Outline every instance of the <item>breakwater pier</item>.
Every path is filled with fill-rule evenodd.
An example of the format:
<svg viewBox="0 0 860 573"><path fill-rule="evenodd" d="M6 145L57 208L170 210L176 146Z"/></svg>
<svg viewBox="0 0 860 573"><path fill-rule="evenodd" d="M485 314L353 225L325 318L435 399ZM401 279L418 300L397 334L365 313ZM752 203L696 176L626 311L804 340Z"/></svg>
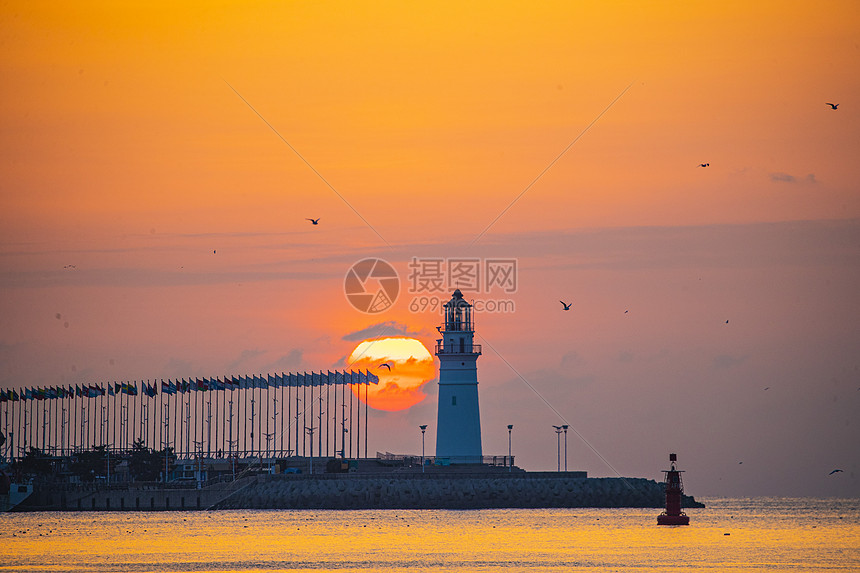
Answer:
<svg viewBox="0 0 860 573"><path fill-rule="evenodd" d="M94 484L37 484L33 495L16 511L148 511L246 509L458 509L578 507L661 507L664 500L663 484L643 478L588 478L584 472L518 472L498 471L336 473L332 474L264 474L243 476L231 481L217 481L196 486L155 483L114 485ZM684 507L702 507L691 497L685 496Z"/></svg>

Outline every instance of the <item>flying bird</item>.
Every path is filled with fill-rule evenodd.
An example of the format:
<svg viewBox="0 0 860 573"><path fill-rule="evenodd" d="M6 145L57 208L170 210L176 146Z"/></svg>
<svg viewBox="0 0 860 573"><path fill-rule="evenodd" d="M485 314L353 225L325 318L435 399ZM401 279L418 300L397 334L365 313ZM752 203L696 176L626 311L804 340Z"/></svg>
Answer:
<svg viewBox="0 0 860 573"><path fill-rule="evenodd" d="M839 104L835 104L827 102L826 101L826 105L830 106L832 110L837 110Z"/></svg>
<svg viewBox="0 0 860 573"><path fill-rule="evenodd" d="M729 322L729 320L727 320L726 319L725 324L728 324Z"/></svg>
<svg viewBox="0 0 860 573"><path fill-rule="evenodd" d="M570 310L570 308L572 305L572 303L566 303L562 301L558 301L563 305L563 310L566 311Z"/></svg>
<svg viewBox="0 0 860 573"><path fill-rule="evenodd" d="M698 165L701 167L709 167L710 164L708 163L702 163Z"/></svg>
<svg viewBox="0 0 860 573"><path fill-rule="evenodd" d="M306 220L310 221L313 225L318 225L320 220L320 218L314 219L310 218L306 218Z"/></svg>
<svg viewBox="0 0 860 573"><path fill-rule="evenodd" d="M843 470L839 469L834 469L827 475L832 475L836 473L843 472Z"/></svg>
<svg viewBox="0 0 860 573"><path fill-rule="evenodd" d="M383 363L379 365L379 368L385 367L388 368L389 371L391 371L391 365L387 363Z"/></svg>

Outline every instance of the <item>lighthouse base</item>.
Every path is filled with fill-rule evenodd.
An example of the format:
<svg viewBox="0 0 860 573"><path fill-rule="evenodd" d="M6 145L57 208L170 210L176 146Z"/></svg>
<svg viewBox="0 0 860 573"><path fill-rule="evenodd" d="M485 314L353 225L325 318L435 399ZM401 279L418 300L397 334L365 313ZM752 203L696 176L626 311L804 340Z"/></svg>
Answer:
<svg viewBox="0 0 860 573"><path fill-rule="evenodd" d="M689 525L689 517L685 514L681 513L680 515L668 515L664 513L658 516L657 521L658 525Z"/></svg>

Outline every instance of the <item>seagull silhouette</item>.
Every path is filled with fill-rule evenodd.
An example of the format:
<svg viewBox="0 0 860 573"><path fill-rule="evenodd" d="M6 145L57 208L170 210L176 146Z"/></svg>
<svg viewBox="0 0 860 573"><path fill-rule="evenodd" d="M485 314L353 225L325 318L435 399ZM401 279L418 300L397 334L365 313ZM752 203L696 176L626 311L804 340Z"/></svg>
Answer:
<svg viewBox="0 0 860 573"><path fill-rule="evenodd" d="M310 218L306 218L306 220L310 221L313 225L318 225L320 220L320 218L314 219Z"/></svg>
<svg viewBox="0 0 860 573"><path fill-rule="evenodd" d="M827 475L832 475L836 473L843 472L843 470L839 469L834 469Z"/></svg>
<svg viewBox="0 0 860 573"><path fill-rule="evenodd" d="M826 105L830 106L832 110L837 110L839 104L835 104L827 102L826 101Z"/></svg>
<svg viewBox="0 0 860 573"><path fill-rule="evenodd" d="M387 363L381 363L378 368L386 367L390 372L391 370L391 365Z"/></svg>
<svg viewBox="0 0 860 573"><path fill-rule="evenodd" d="M702 163L698 165L701 167L709 167L710 164L708 163Z"/></svg>
<svg viewBox="0 0 860 573"><path fill-rule="evenodd" d="M562 301L558 301L563 305L563 310L566 311L570 310L570 308L572 305L572 303L566 303Z"/></svg>

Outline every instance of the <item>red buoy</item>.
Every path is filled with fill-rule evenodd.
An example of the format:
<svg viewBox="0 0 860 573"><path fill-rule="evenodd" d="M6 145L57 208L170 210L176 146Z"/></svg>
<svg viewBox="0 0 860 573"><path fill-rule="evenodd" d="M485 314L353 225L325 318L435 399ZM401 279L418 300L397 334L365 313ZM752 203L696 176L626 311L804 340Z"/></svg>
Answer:
<svg viewBox="0 0 860 573"><path fill-rule="evenodd" d="M689 525L689 517L681 510L681 506L683 491L683 486L680 474L682 471L677 470L675 464L677 457L675 453L670 453L670 470L664 470L665 476L666 510L658 517L657 521L658 525Z"/></svg>

